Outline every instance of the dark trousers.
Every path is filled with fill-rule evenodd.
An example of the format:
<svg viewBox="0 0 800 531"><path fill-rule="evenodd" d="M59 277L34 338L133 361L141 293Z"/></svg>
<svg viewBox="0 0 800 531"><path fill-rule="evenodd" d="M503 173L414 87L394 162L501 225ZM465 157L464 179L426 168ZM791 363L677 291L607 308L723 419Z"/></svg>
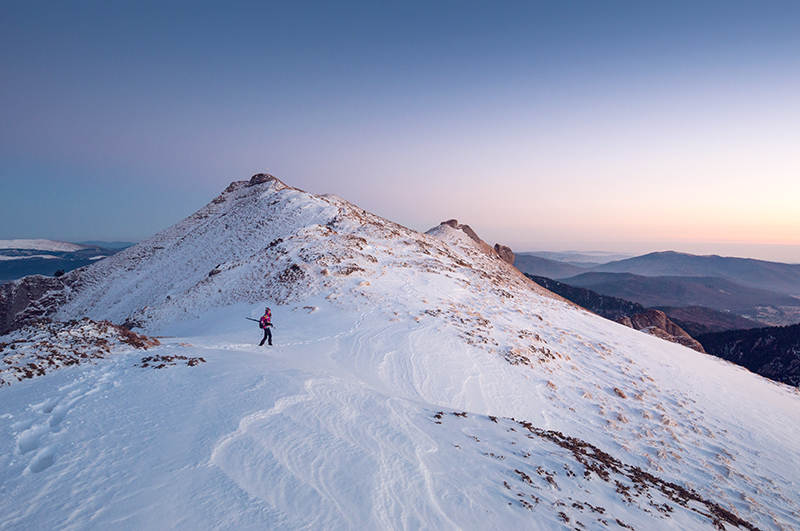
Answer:
<svg viewBox="0 0 800 531"><path fill-rule="evenodd" d="M268 341L268 345L272 347L272 336L271 331L269 327L268 327L264 329L264 337L260 343L259 346L263 346L265 341Z"/></svg>

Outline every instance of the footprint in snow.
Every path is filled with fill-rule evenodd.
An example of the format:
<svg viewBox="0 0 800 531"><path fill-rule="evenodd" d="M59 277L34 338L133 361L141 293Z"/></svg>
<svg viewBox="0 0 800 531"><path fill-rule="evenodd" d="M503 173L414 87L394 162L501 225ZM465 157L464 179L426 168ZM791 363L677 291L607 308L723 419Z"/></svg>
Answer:
<svg viewBox="0 0 800 531"><path fill-rule="evenodd" d="M110 389L114 386L113 380L118 374L113 372L103 372L95 382L89 383L85 380L77 381L58 389L65 394L53 397L31 406L32 410L40 416L16 422L11 427L17 434L17 448L22 456L36 451L28 465L27 469L34 473L39 473L52 466L55 461L56 447L50 440L52 436L61 430L60 426L69 411L83 399L90 395ZM46 443L40 449L42 442Z"/></svg>
<svg viewBox="0 0 800 531"><path fill-rule="evenodd" d="M33 457L28 467L31 472L38 473L43 471L51 466L54 462L55 454L55 449L51 446L43 448Z"/></svg>
<svg viewBox="0 0 800 531"><path fill-rule="evenodd" d="M45 424L38 424L25 430L18 435L17 444L19 450L22 454L26 454L38 448L38 442L40 437L50 431Z"/></svg>

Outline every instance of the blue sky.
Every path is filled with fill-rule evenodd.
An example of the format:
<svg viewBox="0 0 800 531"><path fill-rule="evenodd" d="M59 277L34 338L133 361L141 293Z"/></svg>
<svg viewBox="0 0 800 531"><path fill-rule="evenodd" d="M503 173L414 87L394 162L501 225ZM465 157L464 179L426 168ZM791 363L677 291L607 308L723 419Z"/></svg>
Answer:
<svg viewBox="0 0 800 531"><path fill-rule="evenodd" d="M291 185L316 193L334 193L380 215L421 231L453 216L473 226L487 241L510 244L515 250L570 249L639 252L668 249L800 261L800 4L793 2L375 2L185 2L4 2L0 11L0 239L23 238L140 240L182 219L207 203L231 182L267 170Z"/></svg>

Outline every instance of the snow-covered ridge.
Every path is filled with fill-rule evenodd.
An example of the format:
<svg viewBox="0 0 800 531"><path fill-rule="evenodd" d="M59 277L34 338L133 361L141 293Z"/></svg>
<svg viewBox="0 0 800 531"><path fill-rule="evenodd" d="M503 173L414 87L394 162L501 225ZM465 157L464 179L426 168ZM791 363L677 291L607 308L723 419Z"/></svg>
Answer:
<svg viewBox="0 0 800 531"><path fill-rule="evenodd" d="M373 281L398 268L435 273L461 272L467 275L498 275L527 290L550 294L505 264L491 248L446 223L429 234L421 234L369 213L336 196L311 194L288 186L273 177L260 174L249 181L233 182L219 197L182 222L79 273L65 276L67 303L58 309L53 317L63 320L86 316L155 331L175 321L191 319L212 309L236 303L269 300L284 303L343 288L348 284Z"/></svg>
<svg viewBox="0 0 800 531"><path fill-rule="evenodd" d="M74 367L0 389L8 417L0 440L0 478L8 495L0 498L0 529L108 527L197 529L219 521L218 528L257 529L767 529L800 529L799 392L713 358L591 315L532 283L456 222L440 224L424 235L369 213L336 196L308 194L264 175L233 184L202 210L147 241L60 280L17 282L17 291L43 291L36 310L61 320L86 316L127 324L163 338L148 354L161 360L179 355L207 361L191 369L143 372L141 357L119 356L100 361L95 369ZM243 317L258 318L266 306L272 307L276 347L258 348L259 330ZM52 425L52 404L76 404L65 421Z"/></svg>
<svg viewBox="0 0 800 531"><path fill-rule="evenodd" d="M27 250L36 250L58 252L75 252L92 248L88 246L71 243L42 239L15 239L11 240L0 240L0 250L4 249Z"/></svg>

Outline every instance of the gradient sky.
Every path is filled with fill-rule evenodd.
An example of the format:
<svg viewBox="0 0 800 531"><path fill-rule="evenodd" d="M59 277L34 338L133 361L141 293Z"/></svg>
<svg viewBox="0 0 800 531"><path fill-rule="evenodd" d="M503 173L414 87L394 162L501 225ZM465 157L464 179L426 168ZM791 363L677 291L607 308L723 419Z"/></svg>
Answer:
<svg viewBox="0 0 800 531"><path fill-rule="evenodd" d="M141 240L180 220L209 202L230 183L266 170L293 186L315 193L335 193L370 211L421 231L452 217L469 224L487 241L509 244L514 250L602 250L638 253L670 249L701 254L717 253L800 263L800 2L509 2L430 1L384 2L48 2L3 0L0 13L0 239Z"/></svg>

